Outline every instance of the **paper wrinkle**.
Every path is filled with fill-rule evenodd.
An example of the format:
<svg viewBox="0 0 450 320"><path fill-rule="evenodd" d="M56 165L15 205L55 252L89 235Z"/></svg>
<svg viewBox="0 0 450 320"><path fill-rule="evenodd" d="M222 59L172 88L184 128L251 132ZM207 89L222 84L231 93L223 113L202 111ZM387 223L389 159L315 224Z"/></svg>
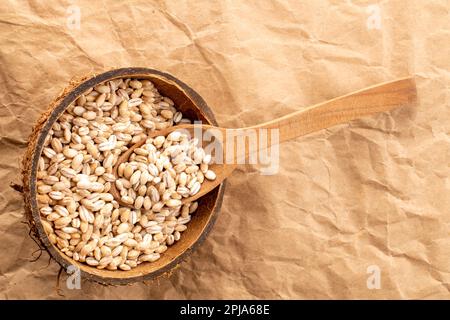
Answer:
<svg viewBox="0 0 450 320"><path fill-rule="evenodd" d="M359 3L278 1L234 3L213 1L199 1L188 5L165 2L149 4L143 0L129 3L83 1L42 4L6 1L0 4L0 57L3 67L0 71L0 176L4 183L0 190L0 299L238 299L411 299L450 299L450 200L448 196L450 189L450 97L449 48L446 41L450 32L446 1L413 2ZM143 66L169 72L195 89L214 111L219 124L228 127L251 126L323 101L382 82L415 73L418 90L418 105L357 120L300 138L280 146L279 172L271 176L261 176L257 165L240 165L229 179L221 212L207 240L168 277L124 287L105 287L83 280L81 290L67 290L64 275L60 282L62 298L55 289L59 265L50 261L47 253L34 263L28 261L38 247L28 236L28 230L23 221L22 197L8 185L20 182L20 163L32 125L72 78L116 67ZM68 5L79 6L81 15L80 29L69 29L66 23ZM381 29L367 29L368 5L380 6ZM381 273L381 289L368 289L368 266L378 266Z"/></svg>

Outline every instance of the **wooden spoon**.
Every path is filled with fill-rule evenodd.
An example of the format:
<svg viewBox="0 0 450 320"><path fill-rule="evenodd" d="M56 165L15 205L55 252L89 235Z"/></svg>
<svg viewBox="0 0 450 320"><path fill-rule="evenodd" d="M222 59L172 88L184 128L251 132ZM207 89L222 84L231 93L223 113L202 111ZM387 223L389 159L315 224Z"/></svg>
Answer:
<svg viewBox="0 0 450 320"><path fill-rule="evenodd" d="M380 84L314 105L271 121L245 128L229 129L207 125L180 125L153 132L148 138L159 136L165 136L174 131L182 129L193 138L196 130L216 132L215 136L223 147L219 152L223 152L223 159L227 159L227 153L233 152L230 158L233 163L213 163L208 167L216 173L216 179L212 181L205 179L198 194L182 199L182 203L194 201L211 191L232 173L238 164L236 163L239 156L236 151L236 142L227 151L227 137L234 136L247 136L249 130L255 130L257 139L256 152L266 148L270 148L271 144L260 146L259 141L259 130L266 130L265 134L270 137L266 129L279 129L279 143L339 124L345 123L351 120L381 112L388 111L394 108L410 104L416 100L416 86L413 78L406 78ZM117 171L120 164L128 161L133 150L145 144L146 138L132 146L120 156L113 170L114 175L118 177ZM122 202L119 191L113 183L110 192L121 205L131 206ZM248 139L247 138L245 152L240 154L240 159L250 156Z"/></svg>

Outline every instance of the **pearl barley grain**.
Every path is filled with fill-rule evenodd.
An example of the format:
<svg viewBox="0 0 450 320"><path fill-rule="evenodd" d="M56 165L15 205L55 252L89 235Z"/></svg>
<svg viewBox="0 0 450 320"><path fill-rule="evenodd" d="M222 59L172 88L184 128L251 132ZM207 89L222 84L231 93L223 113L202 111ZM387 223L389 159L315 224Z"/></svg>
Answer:
<svg viewBox="0 0 450 320"><path fill-rule="evenodd" d="M207 168L212 158L179 132L173 132L166 137L162 136L147 140L146 144L135 150L129 162L120 166L117 180L113 173L113 167L122 153L135 143L154 131L180 123L190 123L169 98L161 96L150 81L135 79L116 79L102 83L80 95L55 123L50 131L38 164L37 197L42 223L50 241L67 255L80 262L99 269L128 271L142 263L150 263L159 259L170 246L179 241L188 223L198 206L197 202L182 204L182 199L199 191L203 176L209 180L215 180L215 173ZM113 183L121 193L122 201L134 207L128 208L120 206L109 192Z"/></svg>

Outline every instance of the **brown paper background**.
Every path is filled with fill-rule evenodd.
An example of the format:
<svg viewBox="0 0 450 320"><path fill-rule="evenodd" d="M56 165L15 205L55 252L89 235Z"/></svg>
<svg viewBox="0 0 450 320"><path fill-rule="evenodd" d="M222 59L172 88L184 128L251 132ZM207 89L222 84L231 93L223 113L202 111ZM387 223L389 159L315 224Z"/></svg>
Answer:
<svg viewBox="0 0 450 320"><path fill-rule="evenodd" d="M193 1L8 1L0 1L0 180L0 298L60 298L55 289L58 266L54 261L47 268L48 256L45 252L35 264L28 261L37 247L28 236L23 220L22 197L8 186L9 182L20 182L19 161L25 150L27 138L38 116L73 77L106 70L112 67L143 66L167 71L197 90L212 108L220 125L232 127L257 124L313 104L374 84L413 74L417 77L419 106L367 118L319 132L282 145L279 172L272 176L261 176L256 166L241 166L230 179L220 216L208 239L172 276L153 283L140 283L125 287L106 287L83 281L81 290L68 290L62 277L62 292L67 299L116 299L306 298L450 298L450 168L449 55L450 25L448 1ZM378 265L381 271L381 290L369 290L366 285L369 265ZM380 5L381 25L380 30L367 28L368 5ZM69 5L77 5L81 10L80 30L67 27Z"/></svg>

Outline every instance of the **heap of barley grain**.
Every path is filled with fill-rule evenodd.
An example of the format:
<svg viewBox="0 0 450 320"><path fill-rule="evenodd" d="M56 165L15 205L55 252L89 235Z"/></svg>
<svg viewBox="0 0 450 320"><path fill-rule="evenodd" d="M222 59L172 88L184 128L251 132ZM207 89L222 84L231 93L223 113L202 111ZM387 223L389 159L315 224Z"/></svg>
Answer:
<svg viewBox="0 0 450 320"><path fill-rule="evenodd" d="M49 133L38 165L37 198L44 228L51 242L69 257L100 269L117 270L128 270L145 261L152 262L158 260L167 247L178 241L198 206L197 202L182 204L181 199L197 193L204 178L215 180L215 175L208 167L211 157L186 136L175 132L166 137L149 138L142 147L135 149L128 162L118 166L119 180L114 176L112 169L121 153L153 131L169 127L179 123L189 123L176 108L169 98L161 96L149 80L117 79L99 85L80 96L55 123ZM112 183L116 184L124 203L130 204L133 208L121 207L109 192Z"/></svg>

